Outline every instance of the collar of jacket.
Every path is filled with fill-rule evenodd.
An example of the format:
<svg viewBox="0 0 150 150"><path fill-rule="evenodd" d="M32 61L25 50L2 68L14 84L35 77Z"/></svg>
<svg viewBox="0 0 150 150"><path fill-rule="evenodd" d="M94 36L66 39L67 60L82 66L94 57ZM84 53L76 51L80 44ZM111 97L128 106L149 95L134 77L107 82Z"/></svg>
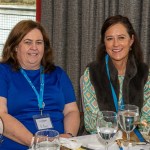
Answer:
<svg viewBox="0 0 150 150"><path fill-rule="evenodd" d="M127 64L125 76L123 83L123 95L124 103L128 104L128 103L136 105L140 107L141 108L143 104L143 96L144 86L148 76L148 67L146 64L142 63L138 65L136 63L133 55L130 55L128 59ZM99 106L100 110L109 110L116 111L113 99L109 81L107 76L106 69L105 61L104 59L100 61L102 62L93 62L88 65L89 69L90 77L91 82L94 87L97 99L97 102ZM110 58L108 63L109 67L110 73L110 78L116 93L117 97L119 97L119 90L118 71L117 71Z"/></svg>

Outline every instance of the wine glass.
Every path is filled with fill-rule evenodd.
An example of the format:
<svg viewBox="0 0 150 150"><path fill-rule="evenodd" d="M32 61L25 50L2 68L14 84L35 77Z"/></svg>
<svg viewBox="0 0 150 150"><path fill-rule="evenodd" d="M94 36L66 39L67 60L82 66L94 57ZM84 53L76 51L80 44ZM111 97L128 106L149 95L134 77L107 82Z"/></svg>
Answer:
<svg viewBox="0 0 150 150"><path fill-rule="evenodd" d="M2 119L0 117L0 144L2 141L3 127L4 127Z"/></svg>
<svg viewBox="0 0 150 150"><path fill-rule="evenodd" d="M124 104L126 105L122 105L119 107L118 114L119 123L124 132L126 132L126 138L127 140L123 142L126 142L127 144L132 142L133 140L130 139L130 133L134 130L136 126L136 122L138 122L139 118L139 108L138 106L129 104Z"/></svg>
<svg viewBox="0 0 150 150"><path fill-rule="evenodd" d="M105 143L105 150L108 150L108 146L109 142L113 142L111 141L115 140L115 136L117 132L118 128L117 113L112 111L100 111L102 112L98 112L97 115L96 122L97 132L100 139L101 140Z"/></svg>
<svg viewBox="0 0 150 150"><path fill-rule="evenodd" d="M41 130L35 133L35 142L34 149L37 150L60 150L59 136L59 132L55 130L45 129L47 130Z"/></svg>

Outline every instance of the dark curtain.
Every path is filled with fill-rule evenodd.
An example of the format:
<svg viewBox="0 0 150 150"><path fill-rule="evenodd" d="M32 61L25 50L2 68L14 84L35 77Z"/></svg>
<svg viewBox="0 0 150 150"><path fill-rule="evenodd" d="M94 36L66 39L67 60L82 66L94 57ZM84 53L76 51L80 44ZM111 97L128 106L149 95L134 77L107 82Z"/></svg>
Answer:
<svg viewBox="0 0 150 150"><path fill-rule="evenodd" d="M80 77L83 73L87 64L92 61L96 58L96 52L97 46L100 40L100 33L101 27L105 19L109 16L119 14L127 16L132 22L135 29L142 45L144 56L144 60L150 65L150 49L149 51L150 43L150 0L43 0L41 10L41 22L44 26L48 33L55 55L55 63L63 68L68 74L71 79L75 89L77 100L78 102L80 99L80 92L79 81Z"/></svg>

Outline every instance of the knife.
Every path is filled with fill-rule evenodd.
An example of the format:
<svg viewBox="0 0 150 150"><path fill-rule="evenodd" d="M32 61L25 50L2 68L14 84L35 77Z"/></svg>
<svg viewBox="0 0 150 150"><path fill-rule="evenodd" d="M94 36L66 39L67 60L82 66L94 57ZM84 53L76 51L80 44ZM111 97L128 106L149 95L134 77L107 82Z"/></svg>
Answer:
<svg viewBox="0 0 150 150"><path fill-rule="evenodd" d="M118 138L116 141L118 146L119 146L119 150L123 150L123 147L121 146L121 142Z"/></svg>
<svg viewBox="0 0 150 150"><path fill-rule="evenodd" d="M81 148L85 150L95 150L90 148L89 148L82 145Z"/></svg>
<svg viewBox="0 0 150 150"><path fill-rule="evenodd" d="M138 138L140 142L146 142L146 141L143 136L137 128L136 129L135 127L134 132Z"/></svg>

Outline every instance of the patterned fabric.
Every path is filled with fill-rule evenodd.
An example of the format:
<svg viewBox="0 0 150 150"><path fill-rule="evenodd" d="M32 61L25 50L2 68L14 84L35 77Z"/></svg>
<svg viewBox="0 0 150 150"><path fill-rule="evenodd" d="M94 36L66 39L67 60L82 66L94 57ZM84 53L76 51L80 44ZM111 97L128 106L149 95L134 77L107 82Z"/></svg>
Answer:
<svg viewBox="0 0 150 150"><path fill-rule="evenodd" d="M119 75L118 77L119 81L120 88L119 93L119 97L118 106L120 106L123 98L122 95L122 90L123 84L124 76Z"/></svg>
<svg viewBox="0 0 150 150"><path fill-rule="evenodd" d="M83 96L85 109L84 112L84 118L85 126L86 130L92 134L96 133L96 115L98 111L100 111L98 106L97 104L97 100L94 88L92 84L91 83L89 73L89 68L87 68L84 73L83 86ZM141 120L147 120L150 124L150 71L149 74L148 80L145 85L144 90L144 104L142 110L141 116ZM118 105L120 105L122 97L122 88L124 77L125 76L118 76L119 81L120 85L120 89Z"/></svg>
<svg viewBox="0 0 150 150"><path fill-rule="evenodd" d="M149 124L149 126L148 127L144 127L140 126L141 130L148 131L146 130L150 131L150 72L149 70L149 74L147 83L145 84L144 91L144 102L143 107L141 113L141 121L145 121L146 120Z"/></svg>
<svg viewBox="0 0 150 150"><path fill-rule="evenodd" d="M96 134L96 115L99 110L98 105L96 100L96 96L94 88L91 83L89 77L89 69L86 69L85 74L84 72L83 87L83 97L85 109L84 110L84 117L85 127L87 131L94 134L95 132Z"/></svg>

